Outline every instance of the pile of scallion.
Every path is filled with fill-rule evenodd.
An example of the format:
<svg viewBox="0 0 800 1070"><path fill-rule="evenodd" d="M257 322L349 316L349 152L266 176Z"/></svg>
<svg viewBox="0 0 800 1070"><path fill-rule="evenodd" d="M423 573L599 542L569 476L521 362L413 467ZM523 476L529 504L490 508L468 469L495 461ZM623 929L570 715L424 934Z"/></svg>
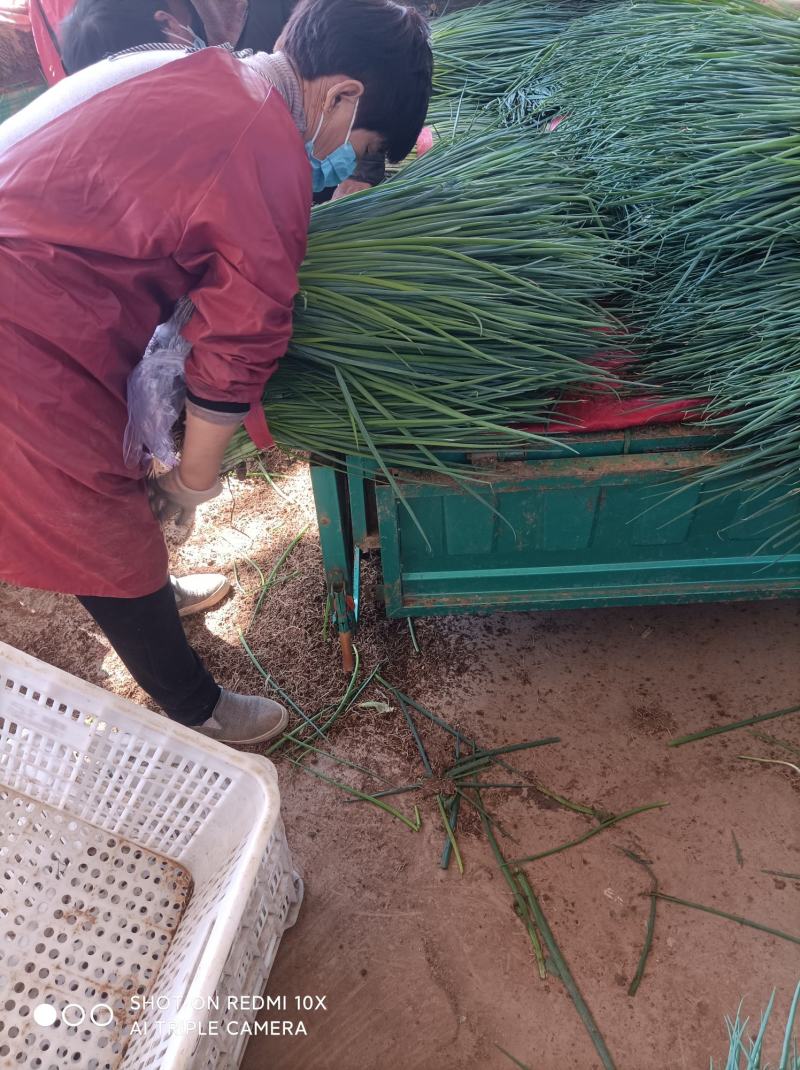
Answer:
<svg viewBox="0 0 800 1070"><path fill-rule="evenodd" d="M587 186L611 232L628 247L629 263L635 264L640 284L619 313L636 333L646 359L638 375L672 396L702 399L704 416L730 434L731 462L707 471L705 479L745 488L752 496L754 514L769 500L770 511L800 484L800 314L795 296L800 262L800 20L749 0L647 0L623 3L570 23L549 48L533 57L527 73L505 100L507 118L538 124L556 115L565 117L550 138L587 177ZM795 527L781 520L774 544L797 538L800 516ZM766 515L764 533L772 539Z"/></svg>
<svg viewBox="0 0 800 1070"><path fill-rule="evenodd" d="M541 120L558 114L566 117L557 130L561 150L591 172L589 188L606 212L624 220L637 252L660 253L662 263L671 268L673 259L763 252L775 239L797 238L800 221L797 160L800 156L800 22L752 0L628 0L571 22L546 51L534 54L526 74L506 97L518 109L509 117Z"/></svg>
<svg viewBox="0 0 800 1070"><path fill-rule="evenodd" d="M441 16L433 20L431 37L435 63L433 93L428 118L429 123L447 132L456 126L460 131L497 126L498 104L523 75L535 54L564 29L573 17L600 4L602 0L489 0L489 2Z"/></svg>
<svg viewBox="0 0 800 1070"><path fill-rule="evenodd" d="M435 62L433 89L434 96L460 96L466 87L470 91L481 89L486 100L500 98L517 79L535 51L562 31L576 10L576 5L565 0L554 0L532 3L527 0L490 0L490 2L443 15L432 20L431 39Z"/></svg>
<svg viewBox="0 0 800 1070"><path fill-rule="evenodd" d="M371 457L384 466L404 464L441 470L442 463L431 451L497 449L520 441L521 433L508 425L545 418L564 389L606 378L591 361L614 319L599 303L629 285L629 273L618 266L619 252L603 228L578 167L566 169L546 138L522 138L503 130L439 145L392 180L368 192L314 210L307 257L302 269L292 345L264 394L264 408L276 442L329 457L343 452ZM255 449L242 431L234 440L227 460L233 464Z"/></svg>
<svg viewBox="0 0 800 1070"><path fill-rule="evenodd" d="M730 461L704 475L751 491L754 512L800 487L800 316L794 296L800 259L800 20L751 0L496 1L434 20L435 92L431 113L448 133L433 151L375 190L315 210L292 347L266 392L265 410L277 442L330 457L353 452L382 464L447 469L440 452L498 449L521 435L512 425L545 419L562 392L604 378L593 361L601 331L622 322L641 355L637 381L670 396L697 399L707 420L729 434ZM242 432L231 446L230 462L253 449ZM776 541L800 535L800 516L794 526L781 519Z"/></svg>

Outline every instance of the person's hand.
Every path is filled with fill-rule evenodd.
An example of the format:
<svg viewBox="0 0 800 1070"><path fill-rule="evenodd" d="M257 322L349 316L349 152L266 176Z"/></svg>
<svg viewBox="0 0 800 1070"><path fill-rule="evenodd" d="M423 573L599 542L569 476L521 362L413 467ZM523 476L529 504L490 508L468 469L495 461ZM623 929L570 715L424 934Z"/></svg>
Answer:
<svg viewBox="0 0 800 1070"><path fill-rule="evenodd" d="M345 196L371 188L371 184L350 178L343 181L336 187L331 200L337 200Z"/></svg>
<svg viewBox="0 0 800 1070"><path fill-rule="evenodd" d="M195 490L186 486L177 467L162 475L148 480L148 492L153 513L162 524L172 519L179 527L188 527L192 523L196 507L220 494L222 485L218 478L213 485L203 490Z"/></svg>

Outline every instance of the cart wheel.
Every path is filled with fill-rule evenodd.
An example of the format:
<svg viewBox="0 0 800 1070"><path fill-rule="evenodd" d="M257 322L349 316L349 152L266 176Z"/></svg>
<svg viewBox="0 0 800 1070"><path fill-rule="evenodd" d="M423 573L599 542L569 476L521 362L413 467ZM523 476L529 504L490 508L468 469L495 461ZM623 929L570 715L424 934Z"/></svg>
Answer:
<svg viewBox="0 0 800 1070"><path fill-rule="evenodd" d="M349 674L352 673L355 667L355 658L352 635L352 632L339 632L339 638L342 656L342 664L344 672Z"/></svg>

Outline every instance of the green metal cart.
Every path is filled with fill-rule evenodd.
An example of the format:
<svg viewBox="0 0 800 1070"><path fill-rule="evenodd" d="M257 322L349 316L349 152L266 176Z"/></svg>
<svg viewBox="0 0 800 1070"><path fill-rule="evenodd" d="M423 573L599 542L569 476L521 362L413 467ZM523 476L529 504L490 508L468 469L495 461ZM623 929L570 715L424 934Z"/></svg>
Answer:
<svg viewBox="0 0 800 1070"><path fill-rule="evenodd" d="M472 494L451 480L409 470L393 472L414 516L374 463L349 456L337 467L312 462L311 472L326 576L347 666L359 610L361 554L380 553L386 613L391 617L511 610L529 610L787 597L800 595L800 553L770 550L767 526L800 518L800 494L776 504L767 519L753 515L764 507L720 482L705 488L685 477L722 461L718 438L687 424L620 432L565 437L556 445L545 444L496 454L447 455L473 471Z"/></svg>

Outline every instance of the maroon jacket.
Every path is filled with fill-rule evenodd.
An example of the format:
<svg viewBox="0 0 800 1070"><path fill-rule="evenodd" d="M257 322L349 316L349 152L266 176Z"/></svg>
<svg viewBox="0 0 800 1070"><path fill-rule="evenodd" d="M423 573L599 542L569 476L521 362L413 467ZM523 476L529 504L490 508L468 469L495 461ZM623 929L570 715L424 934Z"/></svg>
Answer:
<svg viewBox="0 0 800 1070"><path fill-rule="evenodd" d="M255 403L289 342L298 270L305 252L311 195L310 170L300 135L282 98L255 72L226 51L212 48L188 56L181 52L146 52L109 59L62 81L0 127L0 541L0 578L12 583L86 595L139 596L156 591L167 579L167 556L159 527L150 512L141 473L126 470L121 449L126 420L126 381L158 323L169 317L176 299L188 293L197 310L185 333L194 346L187 362L187 387L197 398L214 402Z"/></svg>

